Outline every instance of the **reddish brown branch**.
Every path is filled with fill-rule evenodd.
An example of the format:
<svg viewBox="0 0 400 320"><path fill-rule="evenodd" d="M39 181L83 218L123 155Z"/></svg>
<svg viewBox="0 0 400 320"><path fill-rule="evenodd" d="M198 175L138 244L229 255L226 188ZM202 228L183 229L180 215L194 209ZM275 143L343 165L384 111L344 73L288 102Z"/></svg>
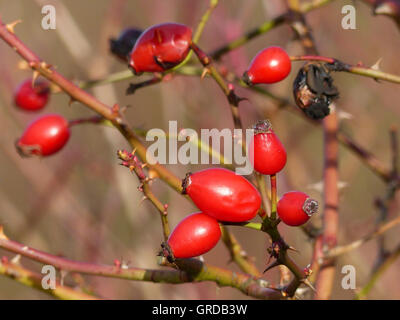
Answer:
<svg viewBox="0 0 400 320"><path fill-rule="evenodd" d="M120 265L116 265L112 266L73 261L59 256L55 256L26 246L17 242L8 239L0 233L0 247L8 251L16 253L38 262L56 267L61 270L91 275L124 279L138 281L147 281L157 283L163 283L178 284L192 282L212 281L221 286L229 286L237 289L250 296L261 299L285 299L284 289L281 290L272 288L266 286L263 281L259 281L251 276L208 265L196 259L188 259L178 260L177 263L182 270L155 270L124 267Z"/></svg>
<svg viewBox="0 0 400 320"><path fill-rule="evenodd" d="M329 249L335 247L337 243L338 223L338 205L339 201L338 180L338 139L337 141L338 125L337 116L335 110L323 120L324 142L324 168L323 173L324 189L323 198L324 196L323 233L316 240L314 249ZM310 29L301 13L292 7L291 26L299 38L307 55L319 56ZM316 299L329 299L331 294L335 273L334 260L332 259L321 267L317 276L316 287ZM298 4L297 0L291 3Z"/></svg>

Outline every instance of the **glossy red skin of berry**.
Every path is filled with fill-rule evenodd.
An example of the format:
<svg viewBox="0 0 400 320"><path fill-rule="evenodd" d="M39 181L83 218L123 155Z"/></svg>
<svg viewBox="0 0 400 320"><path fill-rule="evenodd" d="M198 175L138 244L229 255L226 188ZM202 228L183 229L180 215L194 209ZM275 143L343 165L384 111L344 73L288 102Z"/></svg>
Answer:
<svg viewBox="0 0 400 320"><path fill-rule="evenodd" d="M161 72L169 69L181 63L186 57L190 49L192 30L188 27L182 24L172 23L164 23L147 28L138 39L130 55L130 60L129 64L136 73L147 72Z"/></svg>
<svg viewBox="0 0 400 320"><path fill-rule="evenodd" d="M45 107L48 102L50 92L48 83L44 81L37 80L34 87L32 87L32 79L27 79L19 85L15 92L14 97L14 101L16 106L23 110L28 111L36 111L40 110Z"/></svg>
<svg viewBox="0 0 400 320"><path fill-rule="evenodd" d="M269 84L278 82L286 78L289 74L291 70L291 63L290 58L286 52L286 51L279 47L273 46L274 47L269 47L262 50L253 58L248 69L245 73L244 77L246 82L250 84L261 84L259 83Z"/></svg>
<svg viewBox="0 0 400 320"><path fill-rule="evenodd" d="M256 171L263 174L268 175L276 174L283 169L287 161L287 156L286 151L283 145L275 133L271 129L267 132L255 134L250 144L249 149L249 155L250 161Z"/></svg>
<svg viewBox="0 0 400 320"><path fill-rule="evenodd" d="M190 215L183 219L175 228L170 235L167 242L175 258L189 258L201 255L211 250L218 242L221 236L220 228L217 220L203 213L199 212Z"/></svg>
<svg viewBox="0 0 400 320"><path fill-rule="evenodd" d="M21 153L27 156L33 155L48 156L53 154L62 149L69 139L70 133L68 122L64 117L56 114L48 114L37 119L28 126L21 137L16 144Z"/></svg>
<svg viewBox="0 0 400 320"><path fill-rule="evenodd" d="M304 204L307 199L309 199L308 195L302 192L297 191L293 191L284 194L282 198L278 201L277 208L277 212L281 220L286 224L290 226L298 226L302 225L307 222L310 218L303 209Z"/></svg>
<svg viewBox="0 0 400 320"><path fill-rule="evenodd" d="M235 222L243 222L254 218L260 208L261 202L261 198L257 189L248 181L243 177L229 170L220 168L212 168L196 172L190 175L186 188L186 192L200 210L220 221Z"/></svg>

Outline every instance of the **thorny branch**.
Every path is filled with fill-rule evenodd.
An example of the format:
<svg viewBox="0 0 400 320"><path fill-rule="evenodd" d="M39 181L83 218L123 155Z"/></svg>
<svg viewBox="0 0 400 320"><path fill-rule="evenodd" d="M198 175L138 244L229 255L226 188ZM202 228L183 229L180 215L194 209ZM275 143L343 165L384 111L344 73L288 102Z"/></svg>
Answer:
<svg viewBox="0 0 400 320"><path fill-rule="evenodd" d="M237 273L231 271L206 264L197 259L187 259L177 260L176 264L179 266L180 270L155 270L124 267L120 265L104 265L73 261L62 257L52 255L26 246L17 242L8 239L4 235L0 237L0 247L8 251L16 253L38 262L51 265L61 270L91 275L137 281L148 281L158 283L163 283L178 284L192 282L212 281L221 286L229 286L237 289L250 296L261 299L284 299L286 287L282 288L275 288L271 287L263 280L258 280L249 275ZM77 298L77 296L66 296L70 298Z"/></svg>
<svg viewBox="0 0 400 320"><path fill-rule="evenodd" d="M124 150L119 150L117 153L120 160L122 160L121 166L122 165L130 169L130 171L135 173L138 178L140 182L139 190L143 192L144 196L143 200L149 199L151 202L158 211L161 219L164 238L165 242L167 240L170 233L167 214L168 204L164 204L156 197L151 189L150 184L153 179L147 176L144 170L145 166L138 158L134 153L134 152L130 153Z"/></svg>

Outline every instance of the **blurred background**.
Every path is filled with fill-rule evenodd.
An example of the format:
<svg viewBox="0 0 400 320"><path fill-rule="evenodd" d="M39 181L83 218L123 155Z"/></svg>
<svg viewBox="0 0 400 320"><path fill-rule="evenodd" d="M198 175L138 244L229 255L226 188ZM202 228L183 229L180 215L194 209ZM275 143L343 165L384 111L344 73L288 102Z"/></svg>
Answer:
<svg viewBox="0 0 400 320"><path fill-rule="evenodd" d="M75 260L111 264L116 258L136 267L157 268L156 255L163 239L158 213L150 203L141 201L137 178L117 163L116 150L129 147L116 130L104 126L84 125L74 127L68 145L53 157L23 159L15 152L14 143L29 122L40 115L51 112L59 113L71 119L89 116L93 113L79 103L69 104L69 98L63 94L53 94L49 106L38 114L27 114L16 109L13 104L13 93L18 84L32 75L31 71L17 68L21 59L0 40L0 205L0 222L11 239L53 254L59 254ZM23 1L0 0L0 17L6 23L21 19L22 23L16 26L16 33L34 52L68 78L75 80L101 79L114 72L126 70L126 66L109 54L109 39L127 27L143 28L162 22L177 22L186 24L194 29L208 6L208 1L154 0ZM231 128L233 124L225 97L212 79L177 76L170 81L139 90L133 95L125 96L129 81L95 87L89 91L106 103L127 106L126 116L133 127L146 129L157 128L168 130L168 120L177 120L179 128ZM354 64L361 61L369 67L382 57L381 69L394 74L400 74L398 55L400 47L400 33L392 19L372 16L370 7L360 2L339 0L306 15L321 54ZM278 195L296 188L321 201L322 157L322 132L320 127L311 124L288 108L279 110L269 98L239 87L237 94L250 99L241 103L240 112L244 126L248 127L258 119L270 118L288 153L288 165L279 175ZM333 75L341 95L337 103L341 116L340 127L389 166L390 162L389 127L400 124L399 87L394 84L381 82L345 73ZM385 184L347 150L340 147L340 180L346 184L341 190L339 243L344 244L357 239L374 229L377 213L373 200L386 194ZM221 0L207 24L199 44L206 51L211 51L285 11L281 0ZM145 283L85 276L79 281L102 297L116 299L242 299L246 297L233 288L219 288L213 283L174 285ZM265 46L280 45L292 55L301 54L302 50L289 27L283 25L223 57L221 64L240 76L254 55ZM333 299L351 299L355 291L341 289L341 266L352 263L357 269L357 288L365 284L376 258L377 245L375 240L339 259ZM152 186L163 203L168 203L171 228L196 208L158 179ZM260 232L231 227L249 255L253 257L260 270L266 268L268 237ZM384 275L368 297L375 299L400 299L399 260ZM301 252L291 254L300 266L305 266L311 261L312 247L302 230L281 225L280 229L288 242ZM8 278L0 277L0 299L49 299L46 294L16 283ZM216 248L203 257L208 263L237 270L223 244L219 243ZM292 82L302 63L295 62L290 76L280 83L264 87L272 92L292 101ZM343 30L341 26L341 7L346 4L356 5L357 30ZM57 14L57 30L41 29L41 7L46 4L55 5ZM182 178L186 172L202 169L206 166L170 165L169 169ZM399 244L399 227L387 233L385 240L388 249ZM40 265L22 258L22 264L40 272ZM278 281L277 271L271 271L263 276L270 281ZM320 224L321 214L312 218L315 225ZM391 212L399 211L399 195L395 207ZM0 255L13 256L0 249ZM145 76L132 82L149 78Z"/></svg>

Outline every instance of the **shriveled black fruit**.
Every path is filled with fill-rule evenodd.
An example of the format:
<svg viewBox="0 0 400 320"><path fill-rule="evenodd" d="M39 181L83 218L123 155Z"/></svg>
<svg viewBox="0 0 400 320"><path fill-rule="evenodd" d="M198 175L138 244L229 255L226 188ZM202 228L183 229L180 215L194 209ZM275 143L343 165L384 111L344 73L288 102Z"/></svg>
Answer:
<svg viewBox="0 0 400 320"><path fill-rule="evenodd" d="M337 99L339 97L339 93L337 89L333 84L333 80L330 74L330 70L327 65L322 63L308 62L300 69L297 76L294 81L293 86L294 97L297 105L307 116L313 119L318 120L322 119L330 113L329 107L333 100Z"/></svg>
<svg viewBox="0 0 400 320"><path fill-rule="evenodd" d="M111 53L112 53L125 62L129 62L129 55L137 40L143 31L139 29L135 28L127 28L121 32L117 39L113 38L109 39L110 49Z"/></svg>

